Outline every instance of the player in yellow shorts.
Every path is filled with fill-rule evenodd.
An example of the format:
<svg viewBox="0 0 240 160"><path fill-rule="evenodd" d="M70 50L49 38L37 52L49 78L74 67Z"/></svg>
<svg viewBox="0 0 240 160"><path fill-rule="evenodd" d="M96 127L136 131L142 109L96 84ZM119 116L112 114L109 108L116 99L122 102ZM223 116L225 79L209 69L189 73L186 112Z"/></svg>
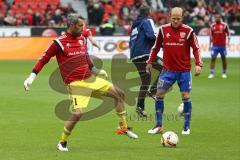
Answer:
<svg viewBox="0 0 240 160"><path fill-rule="evenodd" d="M91 62L87 53L87 43L86 39L82 34L82 30L84 23L82 19L78 15L74 14L69 14L67 20L67 25L68 27L66 33L54 40L45 52L35 65L30 75L24 82L24 87L27 92L37 75L48 62L51 58L55 56L58 63L59 68L62 78L64 82L68 87L70 95L73 101L73 107L70 118L66 122L64 128L61 138L57 146L58 150L63 151L68 151L67 145L67 141L69 136L72 132L75 126L80 119L83 114L83 108L86 108L91 96L96 97L100 97L105 96L113 98L115 101L116 112L119 117L119 127L117 130L117 134L125 134L132 138L138 138L138 136L130 130L127 124L126 117L126 111L124 105L124 92L116 86L107 81L95 76L99 75L103 75L107 76L106 71L96 69Z"/></svg>
<svg viewBox="0 0 240 160"><path fill-rule="evenodd" d="M109 89L112 85L113 84L97 76L93 75L91 75L91 77L85 80L74 81L68 85L69 94L73 101L73 108L71 109L85 108L87 107L90 99L92 97L102 98L108 91Z"/></svg>

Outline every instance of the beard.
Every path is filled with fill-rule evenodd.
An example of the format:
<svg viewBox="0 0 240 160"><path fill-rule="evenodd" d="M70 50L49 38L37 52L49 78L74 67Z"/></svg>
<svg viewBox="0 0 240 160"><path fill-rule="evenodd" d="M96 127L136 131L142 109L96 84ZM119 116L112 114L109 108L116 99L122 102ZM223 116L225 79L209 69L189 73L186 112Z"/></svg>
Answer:
<svg viewBox="0 0 240 160"><path fill-rule="evenodd" d="M77 37L80 36L81 36L82 32L83 31L76 31L72 32L72 35Z"/></svg>

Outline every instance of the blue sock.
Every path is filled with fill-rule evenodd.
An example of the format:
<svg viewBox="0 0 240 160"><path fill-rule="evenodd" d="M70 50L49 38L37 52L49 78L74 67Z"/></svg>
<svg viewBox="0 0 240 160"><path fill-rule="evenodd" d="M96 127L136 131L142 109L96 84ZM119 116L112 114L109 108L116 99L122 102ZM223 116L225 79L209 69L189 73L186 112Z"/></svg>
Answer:
<svg viewBox="0 0 240 160"><path fill-rule="evenodd" d="M164 99L162 98L157 98L155 101L156 116L156 126L158 126L162 127L162 116L164 109Z"/></svg>
<svg viewBox="0 0 240 160"><path fill-rule="evenodd" d="M186 132L187 129L190 129L191 112L192 112L192 104L190 98L186 99L183 99L184 106L183 110L184 118L184 124L183 128Z"/></svg>
<svg viewBox="0 0 240 160"><path fill-rule="evenodd" d="M210 69L210 74L214 74L214 69Z"/></svg>

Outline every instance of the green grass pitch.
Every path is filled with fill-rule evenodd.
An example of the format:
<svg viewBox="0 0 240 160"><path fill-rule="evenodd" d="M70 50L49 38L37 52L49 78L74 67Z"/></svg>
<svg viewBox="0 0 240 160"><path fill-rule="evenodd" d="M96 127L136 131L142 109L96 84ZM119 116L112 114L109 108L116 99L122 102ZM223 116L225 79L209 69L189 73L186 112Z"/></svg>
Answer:
<svg viewBox="0 0 240 160"><path fill-rule="evenodd" d="M0 85L1 90L0 95L0 160L75 160L79 159L86 160L159 160L163 159L176 160L240 160L240 58L236 59L229 59L228 79L221 79L221 62L219 58L217 64L215 78L210 80L207 77L209 73L209 59L204 59L204 63L203 72L200 77L193 77L193 89L191 93L191 97L193 104L192 127L190 136L181 136L182 119L163 119L165 131L172 130L178 134L180 141L176 148L163 148L160 143L160 135L148 135L146 131L154 125L154 121L150 120L146 121L135 119L129 120L129 125L134 127L139 136L138 140L129 139L127 136L119 136L114 133L117 123L117 118L114 111L96 119L79 123L76 127L69 140L69 153L62 153L56 150L56 146L63 128L64 122L58 119L55 115L54 109L56 104L60 101L67 98L67 96L56 92L49 87L48 82L49 74L56 68L56 64L53 59L43 70L32 85L31 89L27 94L23 89L23 82L28 75L35 61L0 61ZM173 90L165 97L165 114L169 115L173 114L177 114L177 107L181 101L180 94L176 85ZM154 113L154 104L153 99L147 98L146 103L147 113ZM104 68L110 73L111 60L104 60ZM136 113L134 106L127 106L128 113L132 116ZM99 102L94 100L90 105L93 106Z"/></svg>

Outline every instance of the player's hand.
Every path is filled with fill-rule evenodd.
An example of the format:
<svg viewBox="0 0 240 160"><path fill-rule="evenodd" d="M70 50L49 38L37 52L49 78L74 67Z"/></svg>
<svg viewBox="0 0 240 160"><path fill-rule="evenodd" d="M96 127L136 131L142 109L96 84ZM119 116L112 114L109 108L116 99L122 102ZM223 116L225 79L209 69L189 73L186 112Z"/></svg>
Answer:
<svg viewBox="0 0 240 160"><path fill-rule="evenodd" d="M201 72L201 66L197 66L199 65L195 66L195 76L199 76Z"/></svg>
<svg viewBox="0 0 240 160"><path fill-rule="evenodd" d="M212 48L210 45L208 49L209 51L210 53L212 49Z"/></svg>
<svg viewBox="0 0 240 160"><path fill-rule="evenodd" d="M230 49L230 43L229 41L227 45L228 49Z"/></svg>
<svg viewBox="0 0 240 160"><path fill-rule="evenodd" d="M101 49L99 45L96 45L96 46L98 49L99 51Z"/></svg>
<svg viewBox="0 0 240 160"><path fill-rule="evenodd" d="M107 80L108 79L108 75L106 71L102 69L101 69L98 74L99 75L105 77L103 78Z"/></svg>
<svg viewBox="0 0 240 160"><path fill-rule="evenodd" d="M98 48L99 51L101 49L99 45L97 43L93 43L93 47L94 45L97 49Z"/></svg>
<svg viewBox="0 0 240 160"><path fill-rule="evenodd" d="M146 69L146 71L149 75L151 72L152 68L152 64L147 64Z"/></svg>
<svg viewBox="0 0 240 160"><path fill-rule="evenodd" d="M31 73L28 78L24 81L24 87L25 91L29 91L31 85L36 77L36 74L35 73Z"/></svg>

